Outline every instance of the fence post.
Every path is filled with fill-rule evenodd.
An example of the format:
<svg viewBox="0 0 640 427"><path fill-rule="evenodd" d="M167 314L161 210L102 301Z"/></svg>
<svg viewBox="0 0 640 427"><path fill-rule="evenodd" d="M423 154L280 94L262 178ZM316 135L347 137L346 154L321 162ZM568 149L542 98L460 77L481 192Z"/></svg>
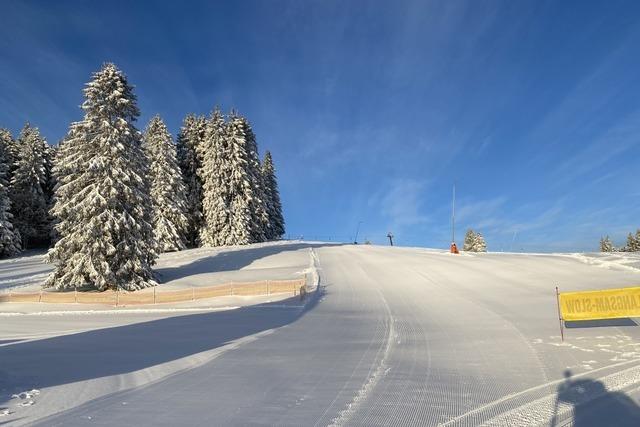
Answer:
<svg viewBox="0 0 640 427"><path fill-rule="evenodd" d="M153 303L155 306L156 302L156 290L157 286L154 286L153 291Z"/></svg>
<svg viewBox="0 0 640 427"><path fill-rule="evenodd" d="M119 301L119 288L116 288L116 300L115 307L118 307Z"/></svg>
<svg viewBox="0 0 640 427"><path fill-rule="evenodd" d="M39 294L39 301L37 302L41 303L42 301L42 291L40 291Z"/></svg>

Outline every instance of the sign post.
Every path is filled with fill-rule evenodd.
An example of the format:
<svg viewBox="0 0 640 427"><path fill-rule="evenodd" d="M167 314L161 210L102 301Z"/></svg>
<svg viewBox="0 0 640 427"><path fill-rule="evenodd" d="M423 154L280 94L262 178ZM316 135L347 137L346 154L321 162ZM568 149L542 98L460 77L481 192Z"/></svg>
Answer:
<svg viewBox="0 0 640 427"><path fill-rule="evenodd" d="M558 314L560 330L561 337L561 341L564 342L563 321L560 304L559 289L556 285L555 289L556 293L556 298Z"/></svg>

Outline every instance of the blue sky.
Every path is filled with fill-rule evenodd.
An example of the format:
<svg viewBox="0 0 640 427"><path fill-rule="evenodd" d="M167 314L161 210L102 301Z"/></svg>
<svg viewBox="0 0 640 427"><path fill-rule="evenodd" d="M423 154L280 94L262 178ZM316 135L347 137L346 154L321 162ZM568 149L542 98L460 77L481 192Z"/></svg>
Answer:
<svg viewBox="0 0 640 427"><path fill-rule="evenodd" d="M162 116L175 136L186 113L209 113L215 105L237 109L251 120L261 150L271 149L277 166L288 231L292 236L339 240L352 239L358 222L363 221L359 237L383 244L390 230L400 245L447 247L450 239L451 186L457 181L459 231L471 227L484 233L490 250L567 251L596 249L600 235L609 234L620 244L628 232L640 226L640 2L537 1L311 1L157 2L3 1L0 21L0 125L17 132L28 119L54 144L63 136L70 122L81 118L82 87L105 60L115 62L135 85L141 111L139 129L156 113Z"/></svg>

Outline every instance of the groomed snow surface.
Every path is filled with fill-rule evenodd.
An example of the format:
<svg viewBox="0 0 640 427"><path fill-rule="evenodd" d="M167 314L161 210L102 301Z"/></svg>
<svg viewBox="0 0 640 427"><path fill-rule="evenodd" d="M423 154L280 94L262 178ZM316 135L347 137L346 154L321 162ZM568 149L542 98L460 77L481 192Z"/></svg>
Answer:
<svg viewBox="0 0 640 427"><path fill-rule="evenodd" d="M0 315L0 424L13 425L322 425L501 425L505 426L554 425L596 426L609 425L640 426L640 329L633 319L567 325L564 344L560 340L554 286L566 291L640 285L640 271L632 255L603 257L596 254L448 254L442 251L407 248L284 242L218 250L201 249L164 255L156 269L168 286L204 286L231 280L284 279L317 269L321 277L319 289L302 304L296 297L278 301L241 301L235 304L210 302L204 307L169 307L160 310L47 313L32 307L20 307L16 315L4 303ZM34 286L46 271L37 254L0 262L0 286Z"/></svg>

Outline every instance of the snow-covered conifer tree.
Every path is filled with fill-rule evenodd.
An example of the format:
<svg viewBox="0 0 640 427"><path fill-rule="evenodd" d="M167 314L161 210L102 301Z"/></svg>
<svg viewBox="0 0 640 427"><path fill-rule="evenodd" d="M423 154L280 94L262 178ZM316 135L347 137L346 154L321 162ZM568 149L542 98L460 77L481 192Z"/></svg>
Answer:
<svg viewBox="0 0 640 427"><path fill-rule="evenodd" d="M270 226L266 237L270 240L280 239L284 234L284 219L282 213L282 207L272 157L270 152L266 151L262 165L262 171L264 186L266 208L269 219Z"/></svg>
<svg viewBox="0 0 640 427"><path fill-rule="evenodd" d="M245 244L266 241L265 230L268 223L268 218L264 204L263 186L260 166L254 134L246 119L232 112L227 125L226 137L229 153L228 160L230 164L230 200L229 198L231 244Z"/></svg>
<svg viewBox="0 0 640 427"><path fill-rule="evenodd" d="M0 128L0 144L3 148L4 152L4 159L7 169L5 177L8 186L11 181L12 174L15 167L16 160L17 154L17 144L10 131L4 128Z"/></svg>
<svg viewBox="0 0 640 427"><path fill-rule="evenodd" d="M608 235L605 237L601 238L600 243L600 251L603 252L613 252L614 248L612 243Z"/></svg>
<svg viewBox="0 0 640 427"><path fill-rule="evenodd" d="M480 233L475 233L474 252L487 252L487 248L485 240L482 234Z"/></svg>
<svg viewBox="0 0 640 427"><path fill-rule="evenodd" d="M632 234L634 233L629 233L627 237L627 243L625 248L627 252L636 252L640 251L640 240L636 236L640 237L640 233L636 233L636 235Z"/></svg>
<svg viewBox="0 0 640 427"><path fill-rule="evenodd" d="M157 257L151 222L150 187L147 183L148 167L141 145L141 134L133 125L139 114L133 89L122 72L115 65L108 63L95 73L84 90L85 100L82 105L85 119L72 125L57 157L54 173L58 179L52 212L58 221L56 228L60 237L45 259L57 265L45 284L59 289L92 286L100 290L111 289L135 290L153 285L151 266Z"/></svg>
<svg viewBox="0 0 640 427"><path fill-rule="evenodd" d="M252 218L251 219L251 242L262 242L267 240L267 235L271 234L269 218L266 207L265 184L263 178L261 166L256 139L255 135L247 119L238 115L235 119L245 136L245 144L247 155L247 173L250 180L250 191L246 193ZM230 121L233 122L235 116L232 114Z"/></svg>
<svg viewBox="0 0 640 427"><path fill-rule="evenodd" d="M232 218L231 203L238 181L233 175L233 166L230 141L227 137L227 128L224 118L217 107L208 120L204 142L198 147L203 166L197 171L203 184L203 198L202 202L203 224L200 230L200 242L206 246L218 246L238 244L232 229ZM242 229L247 228L242 219L241 221ZM240 168L241 173L244 168Z"/></svg>
<svg viewBox="0 0 640 427"><path fill-rule="evenodd" d="M153 210L153 226L155 238L161 251L177 251L185 248L185 233L188 225L188 221L186 216L185 187L182 181L181 172L176 159L176 148L165 124L159 116L155 116L148 125L144 135L144 142L143 146L149 163L149 178L151 182L151 195Z"/></svg>
<svg viewBox="0 0 640 427"><path fill-rule="evenodd" d="M46 168L48 147L45 140L41 137L38 129L27 124L22 130L17 142L17 150L15 154L14 169L11 180L10 187L11 200L14 219L13 224L22 236L22 248L35 245L48 244L50 237L50 221L48 213L48 204L46 192L48 182Z"/></svg>
<svg viewBox="0 0 640 427"><path fill-rule="evenodd" d="M465 235L464 243L463 247L463 251L474 252L487 252L486 243L483 236L479 233L477 233L471 229L468 229Z"/></svg>
<svg viewBox="0 0 640 427"><path fill-rule="evenodd" d="M202 180L197 172L202 166L202 162L201 153L204 151L199 148L204 143L207 121L205 117L201 116L196 116L191 114L184 119L183 124L177 138L176 144L177 152L177 158L186 188L185 200L186 198L188 224L186 235L187 242L189 246L197 246L199 243L199 236L203 221L202 216L202 201L203 197Z"/></svg>
<svg viewBox="0 0 640 427"><path fill-rule="evenodd" d="M9 147L9 143L5 136L0 133L0 257L6 257L14 255L20 251L21 245L21 239L19 233L14 227L12 222L13 218L10 207L11 203L8 192L8 186L7 177L9 169L8 161L9 157L8 153Z"/></svg>
<svg viewBox="0 0 640 427"><path fill-rule="evenodd" d="M475 239L475 233L472 229L468 229L465 235L463 247L463 251L474 251Z"/></svg>

